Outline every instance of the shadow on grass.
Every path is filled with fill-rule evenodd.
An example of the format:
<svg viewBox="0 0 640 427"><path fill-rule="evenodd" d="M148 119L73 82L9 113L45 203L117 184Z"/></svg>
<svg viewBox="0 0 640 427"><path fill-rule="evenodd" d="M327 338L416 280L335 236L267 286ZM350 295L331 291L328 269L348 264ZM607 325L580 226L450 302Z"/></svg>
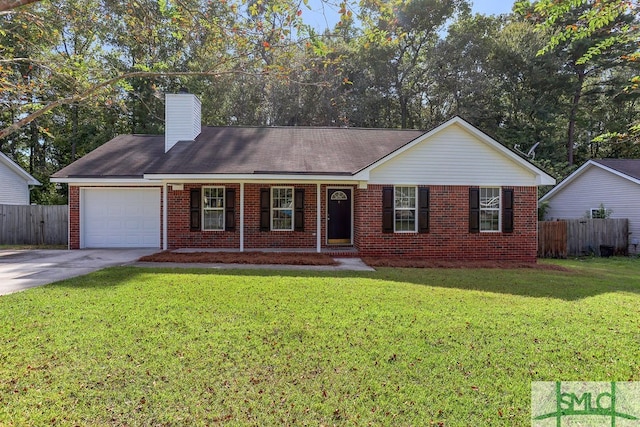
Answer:
<svg viewBox="0 0 640 427"><path fill-rule="evenodd" d="M382 268L375 272L290 270L263 270L183 268L113 267L98 271L87 275L50 285L58 287L87 288L110 288L132 280L153 281L152 274L175 275L218 275L244 277L289 277L303 280L307 278L334 278L338 286L342 280L359 279L370 285L384 285L390 283L405 284L513 295L526 297L559 299L568 301L586 298L606 293L619 292L640 293L640 275L635 264L622 265L609 265L601 263L583 266L574 263L566 265L569 271L559 271L535 269L416 269Z"/></svg>

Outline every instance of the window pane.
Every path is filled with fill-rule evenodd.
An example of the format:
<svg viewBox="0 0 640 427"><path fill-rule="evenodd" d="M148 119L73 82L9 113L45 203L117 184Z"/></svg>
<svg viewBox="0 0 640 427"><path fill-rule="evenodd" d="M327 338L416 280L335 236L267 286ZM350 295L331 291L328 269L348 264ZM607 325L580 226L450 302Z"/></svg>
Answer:
<svg viewBox="0 0 640 427"><path fill-rule="evenodd" d="M395 192L395 208L405 208L412 209L416 207L416 199L415 195L416 187L396 187Z"/></svg>
<svg viewBox="0 0 640 427"><path fill-rule="evenodd" d="M480 215L480 229L483 231L499 231L499 210L481 210Z"/></svg>
<svg viewBox="0 0 640 427"><path fill-rule="evenodd" d="M272 228L275 230L292 230L292 210L288 209L281 210L273 210L273 221Z"/></svg>
<svg viewBox="0 0 640 427"><path fill-rule="evenodd" d="M204 230L219 230L223 229L223 210L206 210L204 213Z"/></svg>
<svg viewBox="0 0 640 427"><path fill-rule="evenodd" d="M498 209L500 201L500 188L480 188L480 205L481 209L489 208Z"/></svg>
<svg viewBox="0 0 640 427"><path fill-rule="evenodd" d="M204 188L204 209L211 208L224 208L224 188Z"/></svg>
<svg viewBox="0 0 640 427"><path fill-rule="evenodd" d="M291 208L293 200L293 189L289 188L272 188L272 208Z"/></svg>
<svg viewBox="0 0 640 427"><path fill-rule="evenodd" d="M395 231L415 231L415 210L396 210L395 215Z"/></svg>

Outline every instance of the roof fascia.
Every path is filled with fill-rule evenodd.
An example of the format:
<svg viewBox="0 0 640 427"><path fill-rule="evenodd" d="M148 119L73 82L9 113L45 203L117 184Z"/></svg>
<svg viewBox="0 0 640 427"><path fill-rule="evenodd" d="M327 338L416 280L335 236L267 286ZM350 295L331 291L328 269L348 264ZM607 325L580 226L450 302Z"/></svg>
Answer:
<svg viewBox="0 0 640 427"><path fill-rule="evenodd" d="M557 185L538 200L542 202L552 197L556 193L573 181L583 173L588 167L593 166L598 164L590 160L584 164L579 168L563 180Z"/></svg>
<svg viewBox="0 0 640 427"><path fill-rule="evenodd" d="M562 181L556 186L542 197L541 196L540 201L545 201L551 198L556 193L560 191L584 173L589 167L597 167L601 169L640 185L640 180L634 178L624 173L601 164L593 160L588 160L588 161Z"/></svg>
<svg viewBox="0 0 640 427"><path fill-rule="evenodd" d="M556 183L555 179L531 163L523 159L518 155L507 148L500 143L461 118L456 116L437 127L429 131L375 162L354 175L359 178L361 173L366 172L368 177L368 173L373 169L396 157L420 143L449 127L453 125L459 125L465 130L521 166L536 176L536 185L553 185Z"/></svg>
<svg viewBox="0 0 640 427"><path fill-rule="evenodd" d="M354 176L346 175L300 174L144 174L145 180L180 182L178 181L190 182L207 180L241 182L274 182L278 181L285 182L298 182L302 181L325 182L353 182L362 181L362 178L355 178Z"/></svg>
<svg viewBox="0 0 640 427"><path fill-rule="evenodd" d="M20 176L26 181L28 185L43 185L31 175L22 168L3 153L0 152L0 161L9 167L13 171Z"/></svg>
<svg viewBox="0 0 640 427"><path fill-rule="evenodd" d="M594 165L595 165L603 169L616 175L629 180L637 184L640 184L640 180L633 177L625 173L602 164L596 161L593 161Z"/></svg>
<svg viewBox="0 0 640 427"><path fill-rule="evenodd" d="M99 186L101 185L128 184L145 186L143 185L158 185L160 182L155 182L144 179L120 178L69 178L61 177L59 178L51 178L50 181L56 183L66 183L74 185L94 185Z"/></svg>

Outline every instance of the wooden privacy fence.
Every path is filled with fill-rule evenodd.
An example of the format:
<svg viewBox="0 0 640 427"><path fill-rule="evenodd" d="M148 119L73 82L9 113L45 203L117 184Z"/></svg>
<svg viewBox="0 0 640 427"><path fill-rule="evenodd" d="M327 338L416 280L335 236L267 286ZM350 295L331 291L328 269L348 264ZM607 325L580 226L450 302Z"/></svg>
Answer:
<svg viewBox="0 0 640 427"><path fill-rule="evenodd" d="M52 205L48 206L38 205L0 205L0 245L18 245L22 244L33 245L66 245L68 241L68 207L64 205Z"/></svg>
<svg viewBox="0 0 640 427"><path fill-rule="evenodd" d="M543 221L538 223L538 256L544 258L565 258L569 256L575 256L594 255L598 256L623 255L628 254L628 219L571 219L556 221Z"/></svg>

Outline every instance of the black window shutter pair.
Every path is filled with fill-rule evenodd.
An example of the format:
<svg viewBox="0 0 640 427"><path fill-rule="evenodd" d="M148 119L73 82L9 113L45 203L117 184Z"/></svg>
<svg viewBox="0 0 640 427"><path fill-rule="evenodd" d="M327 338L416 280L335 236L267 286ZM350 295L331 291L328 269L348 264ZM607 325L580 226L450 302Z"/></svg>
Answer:
<svg viewBox="0 0 640 427"><path fill-rule="evenodd" d="M190 231L201 231L201 208L202 203L201 188L193 188L190 192ZM225 231L235 231L235 207L236 203L235 198L235 189L226 189L225 194Z"/></svg>
<svg viewBox="0 0 640 427"><path fill-rule="evenodd" d="M382 225L383 233L394 233L394 187L383 187L382 218ZM429 233L429 211L430 197L429 188L425 187L420 187L418 190L418 233Z"/></svg>
<svg viewBox="0 0 640 427"><path fill-rule="evenodd" d="M270 188L260 188L260 231L270 231ZM294 227L295 231L304 231L304 189L296 188L294 191Z"/></svg>
<svg viewBox="0 0 640 427"><path fill-rule="evenodd" d="M514 189L502 189L502 232L507 233L512 233L514 230ZM469 233L480 233L480 188L469 188Z"/></svg>

